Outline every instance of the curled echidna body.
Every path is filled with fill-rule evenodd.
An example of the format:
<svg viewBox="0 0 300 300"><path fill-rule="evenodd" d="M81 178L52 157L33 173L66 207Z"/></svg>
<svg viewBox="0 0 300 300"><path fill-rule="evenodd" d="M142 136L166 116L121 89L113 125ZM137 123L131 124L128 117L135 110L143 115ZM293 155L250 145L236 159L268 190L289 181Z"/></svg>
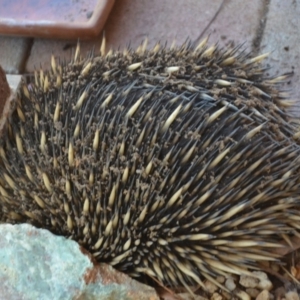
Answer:
<svg viewBox="0 0 300 300"><path fill-rule="evenodd" d="M111 52L81 59L77 48L74 60L61 66L52 58L52 70L37 73L29 84L24 85L0 148L0 201L4 222L28 222L76 240L93 254L98 261L110 263L120 270L137 277L148 275L170 286L201 284L203 277L214 281L216 275L247 273L247 268L256 268L260 260L273 260L277 257L269 250L277 246L280 240L298 232L300 216L299 146L294 140L298 134L284 109L289 103L275 86L282 78L265 79L259 62L262 57L252 58L237 49L221 50L201 44L195 50L186 46L170 49L156 47L148 52L143 44L137 51Z"/></svg>

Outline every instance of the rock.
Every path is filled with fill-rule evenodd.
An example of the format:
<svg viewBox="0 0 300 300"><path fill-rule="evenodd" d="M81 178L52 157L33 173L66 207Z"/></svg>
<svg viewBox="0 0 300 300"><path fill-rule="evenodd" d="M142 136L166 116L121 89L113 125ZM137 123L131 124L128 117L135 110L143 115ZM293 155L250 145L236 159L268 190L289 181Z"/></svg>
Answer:
<svg viewBox="0 0 300 300"><path fill-rule="evenodd" d="M218 276L216 276L216 281L222 284L225 282L225 277L220 275Z"/></svg>
<svg viewBox="0 0 300 300"><path fill-rule="evenodd" d="M227 278L225 283L225 287L230 291L233 291L236 287L236 285L233 279L234 278L229 277L231 278Z"/></svg>
<svg viewBox="0 0 300 300"><path fill-rule="evenodd" d="M34 299L45 300L62 299L66 300L70 299L150 299L152 300L159 299L155 292L151 287L141 284L125 275L116 271L110 266L103 264L94 264L91 260L90 255L83 251L77 243L59 236L55 236L47 230L39 229L27 224L16 225L4 224L0 224L0 276L1 280L0 291L1 299L8 299L12 300L16 299L29 300Z"/></svg>
<svg viewBox="0 0 300 300"><path fill-rule="evenodd" d="M246 290L245 290L247 294L249 294L251 298L256 298L260 293L261 292L257 289L253 288L246 288Z"/></svg>
<svg viewBox="0 0 300 300"><path fill-rule="evenodd" d="M256 300L270 300L274 298L275 297L268 292L270 291L264 290L256 297Z"/></svg>
<svg viewBox="0 0 300 300"><path fill-rule="evenodd" d="M285 298L286 291L285 287L282 286L282 287L275 288L277 289L274 291L275 299L278 300L276 299L281 299Z"/></svg>
<svg viewBox="0 0 300 300"><path fill-rule="evenodd" d="M269 291L273 288L273 284L272 283L269 279L267 274L263 272L259 271L254 271L253 274L259 278L259 282L257 286L257 288L262 289L260 290L265 290Z"/></svg>
<svg viewBox="0 0 300 300"><path fill-rule="evenodd" d="M290 291L286 293L285 296L286 300L298 300L300 299L299 294L295 291Z"/></svg>
<svg viewBox="0 0 300 300"><path fill-rule="evenodd" d="M209 281L207 281L203 284L205 284L206 289L209 294L211 294L215 293L218 289L218 287L213 283Z"/></svg>
<svg viewBox="0 0 300 300"><path fill-rule="evenodd" d="M219 293L213 293L213 294L210 299L211 300L223 300L222 294L221 296Z"/></svg>
<svg viewBox="0 0 300 300"><path fill-rule="evenodd" d="M208 298L200 296L201 295L194 295L194 296L188 293L183 293L175 294L175 295L171 293L172 294L164 294L160 295L161 297L161 299L168 300L178 300L176 299L185 300L209 300Z"/></svg>
<svg viewBox="0 0 300 300"><path fill-rule="evenodd" d="M244 287L249 288L256 288L259 283L259 279L257 278L246 275L241 275L239 283Z"/></svg>
<svg viewBox="0 0 300 300"><path fill-rule="evenodd" d="M221 291L222 297L223 295L223 300L232 300L232 293L227 292L225 291Z"/></svg>
<svg viewBox="0 0 300 300"><path fill-rule="evenodd" d="M249 300L252 298L244 291L240 290L235 293L235 294L239 299L244 300Z"/></svg>

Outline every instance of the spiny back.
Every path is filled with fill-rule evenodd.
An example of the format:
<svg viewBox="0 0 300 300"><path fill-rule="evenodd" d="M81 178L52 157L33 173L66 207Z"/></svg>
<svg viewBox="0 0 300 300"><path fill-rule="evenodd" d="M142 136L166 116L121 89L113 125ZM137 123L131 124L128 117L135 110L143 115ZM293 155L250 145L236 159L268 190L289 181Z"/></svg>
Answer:
<svg viewBox="0 0 300 300"><path fill-rule="evenodd" d="M148 52L143 44L137 51L111 52L105 55L80 58L78 49L72 62L59 66L53 58L51 71L36 73L34 79L24 86L0 149L0 204L5 222L28 222L76 240L91 252L100 261L108 262L133 276L150 275L171 286L182 284L187 287L195 283L202 284L201 278L213 279L216 274L247 273L247 267L257 267L257 261L275 259L268 249L277 246L282 235L293 233L299 226L299 145L294 141L295 129L284 109L289 103L275 86L282 78L265 79L259 62L262 57L252 58L237 49L221 50L201 44L196 50L186 46L170 49L156 47Z"/></svg>

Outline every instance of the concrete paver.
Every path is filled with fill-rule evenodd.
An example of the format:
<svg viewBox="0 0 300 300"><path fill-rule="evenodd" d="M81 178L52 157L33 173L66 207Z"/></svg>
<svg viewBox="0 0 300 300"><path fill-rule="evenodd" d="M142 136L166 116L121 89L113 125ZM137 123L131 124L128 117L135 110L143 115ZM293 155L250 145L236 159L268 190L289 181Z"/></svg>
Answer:
<svg viewBox="0 0 300 300"><path fill-rule="evenodd" d="M252 44L261 25L261 18L263 17L264 9L264 1L258 0L250 1L228 0L230 1L225 0L224 5L221 11L214 21L210 26L207 31L210 35L210 40L218 42L222 45L226 44L235 45L243 43L245 48L251 52Z"/></svg>
<svg viewBox="0 0 300 300"><path fill-rule="evenodd" d="M272 0L269 5L269 11L267 17L267 21L261 45L261 52L271 52L270 56L267 62L271 67L269 73L272 75L278 74L279 75L288 72L294 72L294 74L286 87L290 89L291 98L297 100L297 107L293 110L299 118L300 116L300 36L299 32L300 24L300 2L292 0L283 1L279 0Z"/></svg>
<svg viewBox="0 0 300 300"><path fill-rule="evenodd" d="M24 71L23 69L30 47L32 40L27 38L23 38L4 36L0 36L0 64L6 73L13 74L18 74Z"/></svg>
<svg viewBox="0 0 300 300"><path fill-rule="evenodd" d="M154 46L157 41L172 43L175 38L177 44L182 44L188 37L193 41L197 39L201 33L213 18L223 1L219 0L214 1L198 0L172 1L174 0L121 0L117 1L105 26L108 47L115 49L126 47L130 43L131 47L136 47L148 36L149 47ZM233 41L241 43L245 42L247 47L250 48L260 22L263 1L259 0L255 0L243 3L239 0L225 0L222 9L210 27L205 33L205 35L210 34L210 39L211 43L219 41L223 44ZM48 68L50 64L50 58L51 53L62 59L70 59L70 51L63 50L68 43L75 45L74 41L51 40L35 39L30 56L26 66L26 71L33 71L35 67L39 68L41 63L43 68ZM89 51L94 45L97 52L101 43L102 35L93 40L81 42L82 53Z"/></svg>

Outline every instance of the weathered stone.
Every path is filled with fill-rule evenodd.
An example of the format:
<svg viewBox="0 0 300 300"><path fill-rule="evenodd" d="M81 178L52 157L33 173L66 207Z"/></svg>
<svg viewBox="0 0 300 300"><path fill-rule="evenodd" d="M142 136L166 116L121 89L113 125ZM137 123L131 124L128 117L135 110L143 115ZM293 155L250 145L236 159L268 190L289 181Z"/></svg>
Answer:
<svg viewBox="0 0 300 300"><path fill-rule="evenodd" d="M80 247L76 242L51 234L48 230L39 229L27 224L18 225L2 224L0 227L0 276L1 280L0 291L1 299L16 299L29 300L34 299L45 300L62 299L66 300L71 299L153 299L158 299L154 290L147 286L143 285L123 274L114 270L111 266L102 264L94 265L89 257Z"/></svg>

